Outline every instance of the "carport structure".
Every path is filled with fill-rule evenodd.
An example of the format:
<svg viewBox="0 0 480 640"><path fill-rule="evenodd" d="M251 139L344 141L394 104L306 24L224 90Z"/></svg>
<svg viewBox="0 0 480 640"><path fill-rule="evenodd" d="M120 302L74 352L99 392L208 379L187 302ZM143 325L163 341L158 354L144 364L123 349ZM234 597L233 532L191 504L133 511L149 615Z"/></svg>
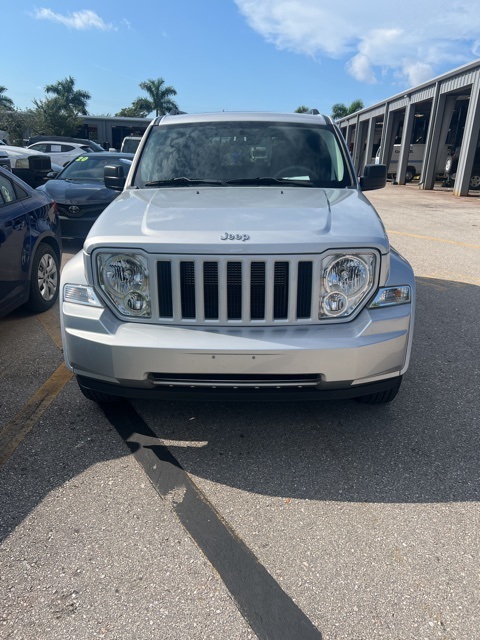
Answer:
<svg viewBox="0 0 480 640"><path fill-rule="evenodd" d="M447 144L452 150L460 148L453 193L458 196L467 195L477 147L479 143L480 119L480 60L477 60L370 107L350 115L338 121L348 146L351 150L356 170L361 173L365 164L371 163L379 148L379 161L388 165L394 150L399 151L396 167L396 181L400 184L405 184L412 143L420 141L425 145L419 185L422 189L433 189L439 166L445 166Z"/></svg>

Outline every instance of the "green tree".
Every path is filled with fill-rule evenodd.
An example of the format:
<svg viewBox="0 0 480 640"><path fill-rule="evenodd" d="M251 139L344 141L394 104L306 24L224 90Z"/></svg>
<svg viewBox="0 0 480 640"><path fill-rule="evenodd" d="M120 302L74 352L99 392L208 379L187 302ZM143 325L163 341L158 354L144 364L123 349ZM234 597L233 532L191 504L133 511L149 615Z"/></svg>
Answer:
<svg viewBox="0 0 480 640"><path fill-rule="evenodd" d="M348 107L343 103L337 103L332 106L332 117L334 120L338 120L354 113L364 108L364 102L360 99L355 99Z"/></svg>
<svg viewBox="0 0 480 640"><path fill-rule="evenodd" d="M0 108L5 109L13 110L14 106L13 100L6 96L5 93L7 91L6 87L0 85Z"/></svg>
<svg viewBox="0 0 480 640"><path fill-rule="evenodd" d="M32 109L21 111L16 109L10 110L4 109L0 109L0 130L8 131L9 143L16 146L24 146L24 140L34 133L38 132L38 118L36 112Z"/></svg>
<svg viewBox="0 0 480 640"><path fill-rule="evenodd" d="M299 106L295 111L295 113L306 113L309 111L309 107L302 105L303 106Z"/></svg>
<svg viewBox="0 0 480 640"><path fill-rule="evenodd" d="M53 95L54 97L58 99L57 103L63 110L71 112L76 115L87 115L87 103L91 96L87 91L75 89L75 82L74 77L70 76L51 84L45 86L45 93Z"/></svg>
<svg viewBox="0 0 480 640"><path fill-rule="evenodd" d="M133 102L131 106L122 109L115 115L122 117L147 117L152 110L150 104L144 104L148 101L144 98L139 98Z"/></svg>
<svg viewBox="0 0 480 640"><path fill-rule="evenodd" d="M144 109L148 109L147 114L154 112L156 116L165 114L174 109L178 109L177 103L171 99L177 94L176 90L171 86L165 86L165 82L163 78L157 79L149 79L140 83L139 87L148 94L148 98L139 98L133 103Z"/></svg>
<svg viewBox="0 0 480 640"><path fill-rule="evenodd" d="M76 136L78 128L81 124L81 120L77 114L72 109L66 108L62 99L56 97L43 100L34 100L33 102L36 108L35 111L37 122L37 133L48 135L65 136Z"/></svg>
<svg viewBox="0 0 480 640"><path fill-rule="evenodd" d="M70 76L51 84L45 86L45 92L48 97L42 100L33 100L37 121L37 132L48 135L69 136L75 136L81 123L80 115L87 115L87 103L91 96L87 91L76 89L74 77Z"/></svg>

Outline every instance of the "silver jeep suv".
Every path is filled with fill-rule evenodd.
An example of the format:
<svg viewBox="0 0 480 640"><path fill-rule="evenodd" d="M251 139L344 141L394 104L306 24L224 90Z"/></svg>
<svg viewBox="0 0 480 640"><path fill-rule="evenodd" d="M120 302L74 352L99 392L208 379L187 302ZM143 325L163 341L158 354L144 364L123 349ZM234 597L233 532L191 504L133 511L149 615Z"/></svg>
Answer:
<svg viewBox="0 0 480 640"><path fill-rule="evenodd" d="M63 269L61 315L65 360L87 398L101 403L126 398L350 398L377 404L391 401L397 393L410 358L414 310L414 276L410 265L391 247L382 222L363 192L385 186L386 166L369 164L358 179L340 132L329 117L314 114L222 113L197 115L182 114L159 117L151 123L127 176L122 165L106 166L105 184L122 192L93 225L82 250Z"/></svg>

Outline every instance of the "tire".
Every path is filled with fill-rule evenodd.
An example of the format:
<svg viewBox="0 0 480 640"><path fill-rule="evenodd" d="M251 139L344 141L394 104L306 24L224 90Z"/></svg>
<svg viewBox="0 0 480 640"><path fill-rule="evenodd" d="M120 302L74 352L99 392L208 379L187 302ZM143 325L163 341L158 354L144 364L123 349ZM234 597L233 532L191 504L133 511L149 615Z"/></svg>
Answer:
<svg viewBox="0 0 480 640"><path fill-rule="evenodd" d="M447 156L447 158L445 164L445 173L446 175L450 175L456 172L456 169L458 164L458 160L456 157L452 156Z"/></svg>
<svg viewBox="0 0 480 640"><path fill-rule="evenodd" d="M397 395L401 385L402 378L400 376L394 386L387 390L358 397L355 398L356 401L363 404L377 405L382 404L387 404L393 401Z"/></svg>
<svg viewBox="0 0 480 640"><path fill-rule="evenodd" d="M405 178L406 183L408 183L412 181L415 178L416 172L414 167L409 166L406 171Z"/></svg>
<svg viewBox="0 0 480 640"><path fill-rule="evenodd" d="M480 188L480 174L476 171L471 175L470 179L469 188L473 190L479 190Z"/></svg>
<svg viewBox="0 0 480 640"><path fill-rule="evenodd" d="M78 385L84 397L91 401L95 402L99 404L112 403L120 403L124 398L117 396L106 393L95 391L83 386L77 379Z"/></svg>
<svg viewBox="0 0 480 640"><path fill-rule="evenodd" d="M52 308L58 299L60 270L59 259L53 248L48 244L42 242L35 253L32 262L29 298L26 304L27 309L33 312L38 313L44 312Z"/></svg>

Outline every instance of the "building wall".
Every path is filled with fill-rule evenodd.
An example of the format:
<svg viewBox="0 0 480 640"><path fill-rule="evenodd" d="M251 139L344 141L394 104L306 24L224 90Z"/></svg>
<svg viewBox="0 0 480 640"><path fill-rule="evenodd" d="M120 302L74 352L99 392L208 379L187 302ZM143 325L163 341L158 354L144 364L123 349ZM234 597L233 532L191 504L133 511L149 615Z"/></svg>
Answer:
<svg viewBox="0 0 480 640"><path fill-rule="evenodd" d="M78 131L78 137L91 139L108 148L115 148L119 150L124 137L131 135L140 136L144 133L151 121L151 118L100 117L94 116L82 116L82 123Z"/></svg>
<svg viewBox="0 0 480 640"><path fill-rule="evenodd" d="M371 162L368 151L380 147L380 162L389 165L394 153L394 145L401 145L395 149L398 171L395 178L399 184L404 184L412 144L424 144L419 186L424 189L432 189L439 174L438 169L443 160L444 167L447 153L445 145L450 145L451 149L460 148L460 153L453 191L454 195L468 195L479 137L480 125L480 59L372 106L341 119L338 123L351 151L356 169L360 175L365 164ZM421 128L421 143L416 139ZM420 127L422 118L425 127Z"/></svg>

